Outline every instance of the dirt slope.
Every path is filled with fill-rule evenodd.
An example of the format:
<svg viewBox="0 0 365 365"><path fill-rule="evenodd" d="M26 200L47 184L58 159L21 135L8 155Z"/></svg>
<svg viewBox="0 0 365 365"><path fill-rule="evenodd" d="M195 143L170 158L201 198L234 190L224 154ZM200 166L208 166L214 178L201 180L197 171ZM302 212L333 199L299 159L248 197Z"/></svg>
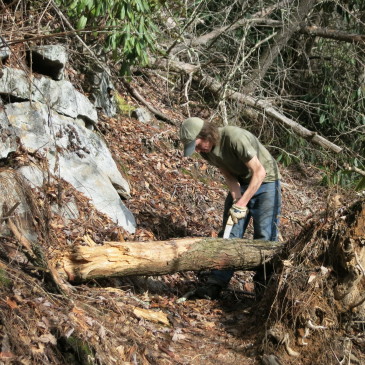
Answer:
<svg viewBox="0 0 365 365"><path fill-rule="evenodd" d="M129 235L102 216L98 215L84 197L77 195L70 186L61 182L63 200L74 197L82 214L79 219L66 224L55 213L51 214L44 201L57 200L59 188L49 186L42 197L27 189L24 193L33 199L39 210L35 213L40 241L38 249L43 255L43 261L37 264L24 255L16 238L1 237L0 286L1 298L0 345L0 363L13 364L262 364L264 355L276 354L283 364L315 364L310 350L306 350L298 357L290 357L279 341L267 340L268 318L274 309L276 286L259 301L253 293L252 273L237 272L229 287L218 301L201 300L178 302L179 298L198 283L194 273L177 274L153 278L114 278L74 285L56 282L52 265L62 252L76 244L100 244L106 240L130 240L147 241L189 236L216 236L221 228L221 212L226 191L221 176L199 158L184 159L178 142L177 127L155 120L149 124L143 124L132 118L120 115L114 119L101 116L100 132L104 135L121 169L129 179L132 189L132 198L125 202L137 219L138 229L134 235ZM283 241L292 241L306 226L306 222L326 212L328 199L335 194L320 187L320 176L314 168L296 166L288 169L281 168L283 176L283 208L281 234ZM145 82L134 82L146 99L176 122L181 121L185 116L177 110L170 110L163 102L163 89L158 93ZM314 359L318 355L321 342L312 340ZM125 90L119 91L130 104L137 104ZM292 348L302 352L292 341ZM149 80L156 87L157 81Z"/></svg>

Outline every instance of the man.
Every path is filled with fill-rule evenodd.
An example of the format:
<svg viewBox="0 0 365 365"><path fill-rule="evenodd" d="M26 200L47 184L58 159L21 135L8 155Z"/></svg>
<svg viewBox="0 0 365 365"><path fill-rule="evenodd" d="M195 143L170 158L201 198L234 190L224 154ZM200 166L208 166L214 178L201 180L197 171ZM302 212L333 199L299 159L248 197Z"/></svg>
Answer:
<svg viewBox="0 0 365 365"><path fill-rule="evenodd" d="M242 238L251 218L253 219L254 239L277 241L279 217L281 206L280 174L275 160L268 151L253 134L246 130L235 126L216 127L212 124L195 117L186 119L182 124L180 130L180 138L184 146L184 157L190 156L196 151L212 165L216 166L222 172L230 192L226 198L223 219L224 227L229 216L231 216L234 224L229 238ZM227 286L233 274L233 270L213 270L207 281L207 285L198 288L195 292L195 296L202 298L208 297L212 299L217 298L223 288Z"/></svg>

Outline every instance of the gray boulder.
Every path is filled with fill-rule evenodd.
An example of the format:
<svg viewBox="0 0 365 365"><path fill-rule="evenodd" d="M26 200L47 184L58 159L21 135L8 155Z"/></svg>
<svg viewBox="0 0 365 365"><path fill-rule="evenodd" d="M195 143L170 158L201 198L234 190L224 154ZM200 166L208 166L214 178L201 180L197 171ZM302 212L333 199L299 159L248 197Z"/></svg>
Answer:
<svg viewBox="0 0 365 365"><path fill-rule="evenodd" d="M115 99L113 95L115 88L109 77L108 73L104 71L97 72L93 73L92 72L92 76L90 80L91 86L91 91L94 99L94 103L95 107L103 110L108 117L113 117L116 113L117 109Z"/></svg>
<svg viewBox="0 0 365 365"><path fill-rule="evenodd" d="M147 123L151 121L152 120L152 116L150 112L144 108L137 108L132 112L131 116L143 123Z"/></svg>
<svg viewBox="0 0 365 365"><path fill-rule="evenodd" d="M16 137L16 133L14 129L11 125L4 110L4 107L0 101L0 121L1 119L0 128L0 159L7 158L10 153L16 151L17 149Z"/></svg>
<svg viewBox="0 0 365 365"><path fill-rule="evenodd" d="M70 82L65 80L57 81L52 80L46 77L36 77L21 70L6 67L2 69L2 74L0 77L0 94L8 95L8 100L13 101L13 100L22 101L28 100L41 102L47 105L51 109L55 110L57 113L74 118L80 118L84 120L88 128L92 129L94 124L96 124L98 119L96 109L86 96L77 91Z"/></svg>
<svg viewBox="0 0 365 365"><path fill-rule="evenodd" d="M3 111L0 115L0 127L9 129L14 137L18 139L20 144L28 151L41 153L47 158L50 172L68 182L90 199L98 210L106 215L129 232L134 233L136 226L135 220L132 214L124 205L120 197L128 198L130 194L130 187L119 171L104 140L96 134L71 118L60 114L51 109L46 105L39 102L20 102L5 105ZM39 186L43 185L42 172L37 172L34 168L24 167L20 171L33 185ZM11 149L16 150L14 145L6 147L0 143L0 156L5 156Z"/></svg>
<svg viewBox="0 0 365 365"><path fill-rule="evenodd" d="M33 47L27 52L27 59L29 67L35 72L45 75L49 76L55 80L60 80L64 78L64 71L66 64L68 60L68 55L67 51L65 47L61 45L42 45Z"/></svg>

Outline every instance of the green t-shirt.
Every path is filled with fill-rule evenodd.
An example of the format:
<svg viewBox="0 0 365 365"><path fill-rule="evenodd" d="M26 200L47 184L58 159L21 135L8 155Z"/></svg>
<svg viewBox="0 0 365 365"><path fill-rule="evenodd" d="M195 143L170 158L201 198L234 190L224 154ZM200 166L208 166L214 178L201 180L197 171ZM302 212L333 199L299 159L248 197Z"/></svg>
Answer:
<svg viewBox="0 0 365 365"><path fill-rule="evenodd" d="M255 156L256 156L266 170L266 176L263 182L272 182L281 178L276 161L269 152L259 141L255 136L248 131L238 127L232 126L228 126L220 128L219 127L220 139L219 145L215 146L211 152L207 153L201 153L202 157L208 161L211 164L217 167L222 167L227 170L242 183L249 184L252 174L245 164Z"/></svg>

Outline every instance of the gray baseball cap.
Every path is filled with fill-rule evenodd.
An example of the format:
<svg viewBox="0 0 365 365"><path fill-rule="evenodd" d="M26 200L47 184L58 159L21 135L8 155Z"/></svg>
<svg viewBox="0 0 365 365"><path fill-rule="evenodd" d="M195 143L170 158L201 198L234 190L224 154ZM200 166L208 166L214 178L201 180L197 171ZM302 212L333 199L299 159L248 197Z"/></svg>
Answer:
<svg viewBox="0 0 365 365"><path fill-rule="evenodd" d="M201 119L196 117L192 117L185 120L182 124L180 128L180 139L184 146L184 156L186 157L190 156L194 153L195 149L195 145L197 137L202 129L205 122Z"/></svg>

